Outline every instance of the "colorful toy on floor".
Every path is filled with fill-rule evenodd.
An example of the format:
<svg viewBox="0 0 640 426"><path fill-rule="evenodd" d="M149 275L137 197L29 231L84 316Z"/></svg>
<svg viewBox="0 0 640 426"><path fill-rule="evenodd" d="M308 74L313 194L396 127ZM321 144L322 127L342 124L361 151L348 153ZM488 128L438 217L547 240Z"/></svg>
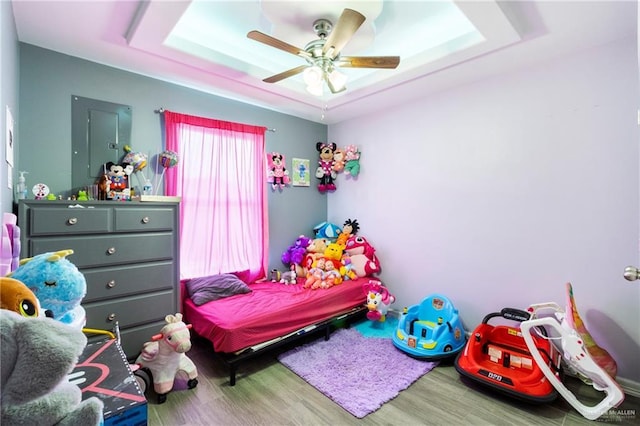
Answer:
<svg viewBox="0 0 640 426"><path fill-rule="evenodd" d="M377 321L384 322L390 305L395 302L395 298L381 282L376 280L369 280L368 283L363 284L363 289L366 295L366 304L368 309L367 318L372 321Z"/></svg>
<svg viewBox="0 0 640 426"><path fill-rule="evenodd" d="M414 357L429 360L435 360L455 356L464 346L466 342L465 332L458 314L451 301L445 296L438 294L430 294L420 304L411 306L403 312L399 320L396 332L393 336L393 342L396 347Z"/></svg>
<svg viewBox="0 0 640 426"><path fill-rule="evenodd" d="M187 325L183 322L181 313L164 317L167 323L162 329L160 333L153 336L151 342L145 343L140 354L136 360L136 364L150 373L153 386L158 398L157 403L164 403L168 394L173 388L176 375L181 371L187 374L189 379L187 383L189 389L195 388L198 383L196 366L186 354L191 348L190 332L191 324Z"/></svg>
<svg viewBox="0 0 640 426"><path fill-rule="evenodd" d="M560 360L556 350L549 340L541 335L532 336L533 344L544 356L539 362L535 361L520 330L521 323L530 319L530 313L519 309L505 308L499 312L491 313L485 316L481 323L472 333L464 348L455 359L455 368L461 376L467 378L512 397L532 403L546 403L556 400L558 393L539 366L540 362L546 365L553 375L560 378ZM518 326L489 324L490 320L498 316L518 324Z"/></svg>
<svg viewBox="0 0 640 426"><path fill-rule="evenodd" d="M18 268L9 276L22 282L35 294L43 309L51 310L54 319L80 329L84 326L86 321L85 310L80 304L86 293L87 289L85 277L67 257L74 253L71 249L39 254L31 258L22 259Z"/></svg>
<svg viewBox="0 0 640 426"><path fill-rule="evenodd" d="M1 410L0 425L98 425L103 424L103 402L95 396L82 401L82 392L78 386L69 382L67 375L73 368L85 347L87 340L82 331L48 318L28 318L10 310L0 309L0 327L2 346L0 365L1 371Z"/></svg>
<svg viewBox="0 0 640 426"><path fill-rule="evenodd" d="M565 318L569 327L575 330L584 342L584 345L592 359L615 380L617 373L617 363L609 353L603 348L597 345L585 325L578 312L575 302L571 283L566 283L566 292L567 314ZM579 377L588 384L591 384L587 378Z"/></svg>
<svg viewBox="0 0 640 426"><path fill-rule="evenodd" d="M532 315L531 319L523 322L521 326L522 333L528 349L544 375L565 400L587 419L596 420L611 409L620 405L624 399L624 392L604 367L611 364L605 363L602 367L591 354L587 346L587 341L574 326L576 312L570 312L575 306L570 284L568 284L568 304L567 311L572 313L566 314L556 303L548 303L533 305L528 309ZM605 393L605 397L598 403L592 406L584 404L566 387L555 372L550 369L542 355L536 340L547 337L538 333L539 327L548 327L554 330L560 337L554 337L553 341L558 343L558 349L562 356L562 365L571 373L586 380L596 390ZM552 310L553 316L538 317L539 311Z"/></svg>

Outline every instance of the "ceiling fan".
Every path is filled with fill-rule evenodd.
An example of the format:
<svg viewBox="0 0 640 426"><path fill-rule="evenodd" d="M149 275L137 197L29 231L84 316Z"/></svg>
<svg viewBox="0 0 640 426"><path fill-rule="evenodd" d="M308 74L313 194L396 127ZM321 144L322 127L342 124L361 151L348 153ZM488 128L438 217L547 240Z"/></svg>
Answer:
<svg viewBox="0 0 640 426"><path fill-rule="evenodd" d="M250 31L246 37L304 58L308 63L264 79L263 82L274 83L304 72L304 77L308 92L320 96L323 92L322 86L325 81L331 92L336 93L346 90L346 76L338 71L336 67L355 68L380 68L395 69L400 61L400 56L371 56L367 57L355 56L341 56L340 52L367 18L353 9L344 9L335 26L328 19L319 19L314 22L313 27L314 31L319 38L308 43L304 49L295 46L258 31Z"/></svg>

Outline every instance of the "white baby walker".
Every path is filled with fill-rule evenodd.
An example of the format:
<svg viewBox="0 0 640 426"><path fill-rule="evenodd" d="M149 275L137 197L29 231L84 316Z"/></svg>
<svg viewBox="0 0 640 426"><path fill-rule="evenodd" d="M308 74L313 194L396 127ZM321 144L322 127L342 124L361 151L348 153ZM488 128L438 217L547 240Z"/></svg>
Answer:
<svg viewBox="0 0 640 426"><path fill-rule="evenodd" d="M582 415L589 420L595 420L611 409L616 407L624 401L624 393L615 380L593 360L587 349L581 336L568 322L564 310L557 304L553 302L530 305L528 310L531 314L531 319L521 323L520 327L523 337L532 356L546 377L567 402ZM596 405L590 406L584 404L567 388L556 374L552 371L536 346L531 334L532 330L541 337L552 341L562 356L562 364L570 374L588 379L597 391L603 392L607 395ZM548 331L555 330L559 336L544 336L535 329L542 326ZM542 317L543 311L551 311L551 315Z"/></svg>

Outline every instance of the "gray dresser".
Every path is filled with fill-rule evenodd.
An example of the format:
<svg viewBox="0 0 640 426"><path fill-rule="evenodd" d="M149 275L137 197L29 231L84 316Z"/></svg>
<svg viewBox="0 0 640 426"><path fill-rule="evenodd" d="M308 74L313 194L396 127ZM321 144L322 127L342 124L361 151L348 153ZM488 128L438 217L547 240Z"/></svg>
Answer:
<svg viewBox="0 0 640 426"><path fill-rule="evenodd" d="M165 315L178 313L179 305L179 252L178 248L179 204L171 202L65 201L25 200L19 202L18 223L21 229L21 258L31 257L38 254L66 249L71 249L75 252L67 258L81 270L87 280L87 293L82 303L86 311L88 328L112 330L117 321L121 334L122 346L129 359L137 356L143 344L162 329ZM79 205L83 208L71 208Z"/></svg>

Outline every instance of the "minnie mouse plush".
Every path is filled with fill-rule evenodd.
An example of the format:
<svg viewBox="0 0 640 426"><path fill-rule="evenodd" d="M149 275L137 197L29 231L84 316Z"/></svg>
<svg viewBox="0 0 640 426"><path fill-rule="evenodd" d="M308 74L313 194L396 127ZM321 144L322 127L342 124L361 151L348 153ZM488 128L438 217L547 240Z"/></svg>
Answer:
<svg viewBox="0 0 640 426"><path fill-rule="evenodd" d="M329 143L317 142L316 147L320 157L319 166L316 171L316 178L321 179L317 189L322 193L329 191L335 191L336 187L333 182L337 175L336 171L333 170L334 160L334 153L337 147L335 143Z"/></svg>
<svg viewBox="0 0 640 426"><path fill-rule="evenodd" d="M274 190L278 187L281 189L290 182L289 173L285 167L285 160L283 155L277 152L269 153L267 158L269 170L268 171L268 177L267 181L271 183Z"/></svg>

